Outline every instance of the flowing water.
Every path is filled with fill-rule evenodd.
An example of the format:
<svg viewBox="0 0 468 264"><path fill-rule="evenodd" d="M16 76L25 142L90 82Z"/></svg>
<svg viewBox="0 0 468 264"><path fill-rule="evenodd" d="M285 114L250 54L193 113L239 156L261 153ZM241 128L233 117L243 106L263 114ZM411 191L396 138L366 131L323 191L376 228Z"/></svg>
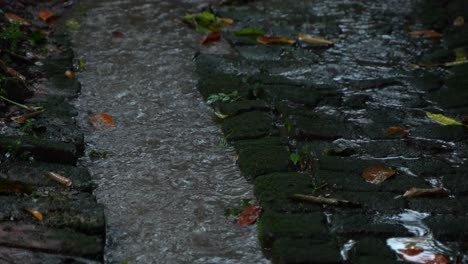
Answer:
<svg viewBox="0 0 468 264"><path fill-rule="evenodd" d="M121 263L126 260L130 263L269 263L263 257L257 241L256 226L240 227L224 215L225 208L240 206L242 198L252 198L251 187L240 174L234 160L234 151L216 146L222 134L213 121L211 112L198 94L193 74L194 68L191 59L197 48L199 36L189 30L174 23L173 19L198 9L196 1L158 1L106 0L94 1L84 0L74 9L81 28L73 36L76 58L86 61L86 70L78 76L83 86L82 93L76 104L82 114L78 117L86 133L87 151L94 150L108 153L107 158L92 161L88 159L84 160L98 183L95 193L99 202L105 205L107 222L107 240L105 257L106 263ZM116 128L94 131L87 122L89 116L98 113L109 113L116 122ZM123 37L112 37L113 31L123 32Z"/></svg>

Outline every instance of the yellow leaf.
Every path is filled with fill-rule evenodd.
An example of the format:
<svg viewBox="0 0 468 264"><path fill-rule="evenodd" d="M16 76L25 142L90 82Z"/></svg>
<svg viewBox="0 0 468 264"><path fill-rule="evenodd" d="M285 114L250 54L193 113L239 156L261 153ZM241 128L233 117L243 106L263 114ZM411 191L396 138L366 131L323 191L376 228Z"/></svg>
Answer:
<svg viewBox="0 0 468 264"><path fill-rule="evenodd" d="M465 57L463 58L457 58L455 61L444 63L444 66L448 67L455 66L463 64L468 63L468 59Z"/></svg>
<svg viewBox="0 0 468 264"><path fill-rule="evenodd" d="M43 216L39 211L28 209L23 209L27 212L33 216L40 221L43 221Z"/></svg>
<svg viewBox="0 0 468 264"><path fill-rule="evenodd" d="M460 122L452 118L445 116L441 114L436 114L428 112L426 112L426 115L431 119L443 125L465 125Z"/></svg>

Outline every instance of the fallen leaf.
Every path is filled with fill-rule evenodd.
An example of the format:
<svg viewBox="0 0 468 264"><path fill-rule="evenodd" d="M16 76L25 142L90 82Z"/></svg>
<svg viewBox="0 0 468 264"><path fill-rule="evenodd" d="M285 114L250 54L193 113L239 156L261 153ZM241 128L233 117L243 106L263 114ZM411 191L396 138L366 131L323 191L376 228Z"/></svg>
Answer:
<svg viewBox="0 0 468 264"><path fill-rule="evenodd" d="M443 37L442 36L442 34L433 30L426 30L422 31L415 31L409 32L410 35L420 37L437 38Z"/></svg>
<svg viewBox="0 0 468 264"><path fill-rule="evenodd" d="M113 127L115 127L115 124L112 117L109 114L103 113L99 114L98 114L90 118L90 121L95 128L98 129L103 129Z"/></svg>
<svg viewBox="0 0 468 264"><path fill-rule="evenodd" d="M390 127L386 129L386 130L387 135L407 135L410 131L410 129L408 129L400 127Z"/></svg>
<svg viewBox="0 0 468 264"><path fill-rule="evenodd" d="M229 115L226 115L217 111L214 111L215 116L220 119L225 119L229 117Z"/></svg>
<svg viewBox="0 0 468 264"><path fill-rule="evenodd" d="M447 62L442 65L446 67L451 67L460 65L468 63L468 58L464 57L465 58L458 58L451 62Z"/></svg>
<svg viewBox="0 0 468 264"><path fill-rule="evenodd" d="M59 183L67 187L70 187L72 185L72 181L69 179L57 173L53 172L47 172L46 174L49 178L54 180Z"/></svg>
<svg viewBox="0 0 468 264"><path fill-rule="evenodd" d="M453 21L453 25L456 26L463 26L465 21L464 22L464 18L463 16L459 16Z"/></svg>
<svg viewBox="0 0 468 264"><path fill-rule="evenodd" d="M28 21L27 21L23 18L15 14L11 13L5 13L5 16L10 23L12 23L16 22L20 23L20 25L24 26L28 26L30 25Z"/></svg>
<svg viewBox="0 0 468 264"><path fill-rule="evenodd" d="M297 33L298 40L305 43L316 45L329 46L334 44L333 42L322 38L314 37L310 35L306 34L303 34L299 33L298 35Z"/></svg>
<svg viewBox="0 0 468 264"><path fill-rule="evenodd" d="M258 43L265 44L294 44L295 42L294 40L284 37L268 37L260 36L256 39Z"/></svg>
<svg viewBox="0 0 468 264"><path fill-rule="evenodd" d="M433 260L427 262L424 264L448 264L450 263L448 259L444 256L439 254L436 254Z"/></svg>
<svg viewBox="0 0 468 264"><path fill-rule="evenodd" d="M423 250L419 248L409 248L404 250L403 249L402 253L409 256L414 256L419 254L423 252Z"/></svg>
<svg viewBox="0 0 468 264"><path fill-rule="evenodd" d="M37 111L29 113L28 113L18 116L12 117L11 120L16 122L20 124L22 124L26 122L26 121L39 115L45 111L43 110L39 110L41 111Z"/></svg>
<svg viewBox="0 0 468 264"><path fill-rule="evenodd" d="M214 32L209 34L204 37L203 38L200 42L200 44L205 45L209 45L214 43L215 42L219 41L221 38L221 33L217 32Z"/></svg>
<svg viewBox="0 0 468 264"><path fill-rule="evenodd" d="M396 174L397 171L390 168L388 168L381 166L372 166L374 167L369 167L367 168L363 171L362 176L367 182L374 184L378 184L383 182L389 178Z"/></svg>
<svg viewBox="0 0 468 264"><path fill-rule="evenodd" d="M123 38L124 36L124 34L122 32L118 31L113 31L112 34L113 37L116 38Z"/></svg>
<svg viewBox="0 0 468 264"><path fill-rule="evenodd" d="M56 16L55 13L47 11L40 11L39 14L39 18L45 22L49 22Z"/></svg>
<svg viewBox="0 0 468 264"><path fill-rule="evenodd" d="M452 118L445 116L441 114L435 114L430 112L426 112L426 115L431 119L443 125L464 125L464 124Z"/></svg>
<svg viewBox="0 0 468 264"><path fill-rule="evenodd" d="M65 73L65 75L68 79L73 80L75 77L75 73L73 71L69 70L68 69Z"/></svg>
<svg viewBox="0 0 468 264"><path fill-rule="evenodd" d="M4 179L0 178L0 194L30 194L34 192L35 188L31 185L18 181L11 181Z"/></svg>
<svg viewBox="0 0 468 264"><path fill-rule="evenodd" d="M234 20L230 18L218 18L219 20L228 25L232 25L234 22Z"/></svg>
<svg viewBox="0 0 468 264"><path fill-rule="evenodd" d="M294 194L289 197L292 199L298 201L304 202L321 204L334 205L358 205L358 204L351 202L347 200L344 200L332 198L328 198L317 196L306 195L300 194Z"/></svg>
<svg viewBox="0 0 468 264"><path fill-rule="evenodd" d="M261 36L265 35L265 32L263 30L251 28L245 28L235 32L235 35L238 36Z"/></svg>
<svg viewBox="0 0 468 264"><path fill-rule="evenodd" d="M238 221L238 224L242 226L249 225L253 224L257 219L260 215L262 210L260 206L253 205L248 207L245 210L240 213Z"/></svg>
<svg viewBox="0 0 468 264"><path fill-rule="evenodd" d="M33 216L40 221L43 221L43 216L39 211L35 210L28 209L24 208L23 210L27 212Z"/></svg>
<svg viewBox="0 0 468 264"><path fill-rule="evenodd" d="M442 188L433 188L429 189L417 188L411 188L403 194L403 197L407 198L424 197L444 196L447 196L448 194L446 190Z"/></svg>

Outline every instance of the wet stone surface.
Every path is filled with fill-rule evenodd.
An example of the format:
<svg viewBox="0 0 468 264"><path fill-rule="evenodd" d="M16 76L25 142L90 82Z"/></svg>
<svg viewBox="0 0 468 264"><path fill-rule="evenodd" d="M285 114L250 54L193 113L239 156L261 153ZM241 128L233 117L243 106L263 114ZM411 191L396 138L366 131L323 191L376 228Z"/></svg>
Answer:
<svg viewBox="0 0 468 264"><path fill-rule="evenodd" d="M104 253L105 223L103 207L97 203L93 192L95 186L87 169L77 164L78 159L82 156L84 147L83 133L78 130L75 118L78 113L69 101L79 95L80 83L76 80L70 80L63 75L66 70L72 69L73 51L71 50L70 37L61 30L54 27L48 37L48 42L37 55L39 59L29 65L28 72L32 74L30 88L35 91L26 100L20 99L24 104L44 107L44 112L22 124L2 121L2 130L0 134L0 263L102 263ZM51 4L34 3L34 7L28 4L28 11L35 13L37 8L48 8ZM62 183L48 176L49 171L66 178ZM5 11L22 12L21 8L5 7L3 2L0 7ZM63 8L58 7L57 11L62 14ZM18 4L25 1L14 1ZM40 54L48 54L42 58ZM6 87L13 88L7 83Z"/></svg>
<svg viewBox="0 0 468 264"><path fill-rule="evenodd" d="M264 211L258 223L259 237L266 254L274 263L340 263L348 259L352 263L396 263L402 260L405 248L395 249L394 237L407 241L407 248L421 246L431 256L442 255L454 263L465 263L466 259L466 171L468 128L462 125L443 125L428 118L427 112L444 114L460 121L467 111L466 88L466 64L451 68L410 66L429 60L438 64L455 60L453 49L466 47L468 40L464 34L467 25L456 27L439 21L452 21L457 16L468 16L462 0L443 4L433 1L316 1L312 2L271 0L252 3L241 6L227 6L216 9L217 16L235 19L231 31L247 28L264 29L267 35L294 38L297 33L307 33L334 41L333 47L319 48L299 43L292 45L263 45L248 37L239 37L231 32L223 32L223 40L232 46L228 55L214 55L216 48L205 48L196 58L199 90L205 99L214 94L238 92L241 97L230 107L218 108L229 117L220 121L227 140L234 145L239 155L238 164L245 177L253 181L255 194ZM290 196L296 193L348 200L355 206L343 206L308 204L291 200ZM362 174L364 170L375 165L394 169L396 174L380 184L367 183ZM406 198L402 195L411 188L431 188L444 187L449 196ZM443 39L413 38L408 32L427 28L444 32ZM390 127L409 129L403 133L392 134L388 132ZM229 135L233 131L247 131L244 137ZM260 112L255 103L270 107ZM272 114L269 129L267 125L267 112ZM424 243L439 245L425 248ZM420 242L408 242L413 236ZM353 246L345 250L350 240ZM438 17L434 20L428 13Z"/></svg>

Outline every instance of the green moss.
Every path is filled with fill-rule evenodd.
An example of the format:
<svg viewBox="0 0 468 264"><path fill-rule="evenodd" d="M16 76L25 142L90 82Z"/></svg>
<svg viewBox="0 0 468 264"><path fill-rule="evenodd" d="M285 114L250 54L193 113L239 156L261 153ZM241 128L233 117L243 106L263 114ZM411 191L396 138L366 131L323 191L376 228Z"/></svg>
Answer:
<svg viewBox="0 0 468 264"><path fill-rule="evenodd" d="M337 245L332 242L317 244L317 241L310 239L299 239L283 238L276 241L275 242L272 249L272 254L274 262L280 264L303 264L307 263L326 264L333 264L342 262L340 251Z"/></svg>
<svg viewBox="0 0 468 264"><path fill-rule="evenodd" d="M261 205L264 210L269 210L277 212L290 213L318 211L321 211L322 206L318 205L303 203L290 200L289 197L293 194L313 194L314 186L311 177L305 174L293 173L274 173L272 174L263 175L256 178L254 184L254 192Z"/></svg>
<svg viewBox="0 0 468 264"><path fill-rule="evenodd" d="M281 214L270 211L266 211L260 216L258 227L259 233L259 237L263 247L270 248L276 240L282 238L307 239L311 239L322 242L322 243L331 240L327 229L325 217L322 212L318 212L299 214Z"/></svg>
<svg viewBox="0 0 468 264"><path fill-rule="evenodd" d="M244 100L240 101L237 101L223 104L219 107L222 113L227 115L232 116L243 113L243 112L254 111L266 111L270 110L270 109L266 102L261 100Z"/></svg>
<svg viewBox="0 0 468 264"><path fill-rule="evenodd" d="M251 140L244 140L236 142L234 144L238 152L239 157L238 162L240 169L244 176L248 179L253 179L258 176L264 174L275 172L287 171L289 162L289 150L280 137L268 137L266 138Z"/></svg>
<svg viewBox="0 0 468 264"><path fill-rule="evenodd" d="M248 112L226 119L222 125L222 129L228 140L237 140L257 138L265 136L277 134L277 130L273 128L273 121L271 115L263 112Z"/></svg>

